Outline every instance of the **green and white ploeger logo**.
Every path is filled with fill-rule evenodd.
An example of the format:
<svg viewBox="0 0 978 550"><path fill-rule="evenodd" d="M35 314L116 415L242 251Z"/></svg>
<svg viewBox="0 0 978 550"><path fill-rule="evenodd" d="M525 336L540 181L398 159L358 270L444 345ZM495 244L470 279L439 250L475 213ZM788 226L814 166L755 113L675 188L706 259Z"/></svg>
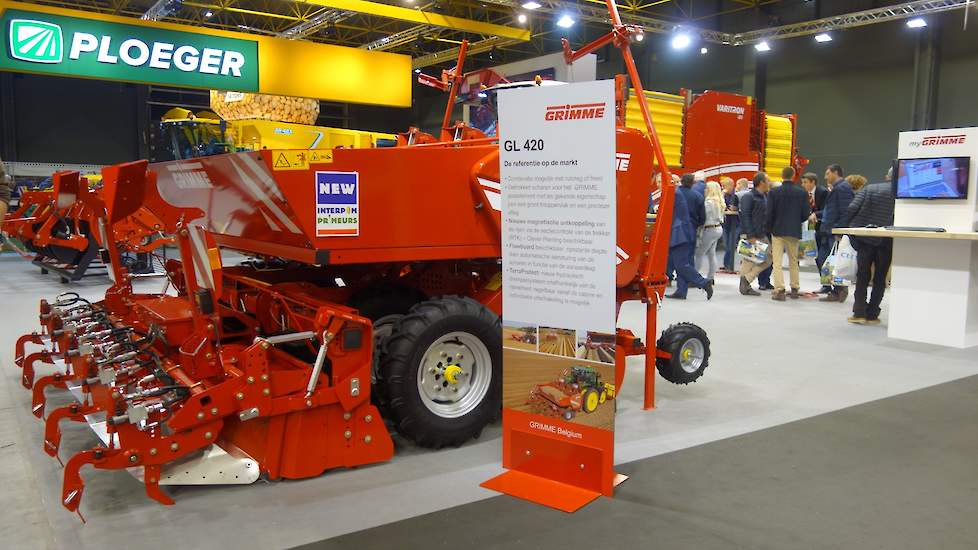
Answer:
<svg viewBox="0 0 978 550"><path fill-rule="evenodd" d="M59 25L41 21L21 19L15 19L10 21L9 35L11 56L16 59L29 62L51 64L61 63L63 59L63 37L62 30Z"/></svg>

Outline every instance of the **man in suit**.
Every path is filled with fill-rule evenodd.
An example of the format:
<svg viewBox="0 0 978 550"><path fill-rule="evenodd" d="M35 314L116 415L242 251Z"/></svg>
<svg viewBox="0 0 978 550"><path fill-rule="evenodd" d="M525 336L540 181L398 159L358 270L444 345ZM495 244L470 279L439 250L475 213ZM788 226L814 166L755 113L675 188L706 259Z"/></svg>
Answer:
<svg viewBox="0 0 978 550"><path fill-rule="evenodd" d="M771 298L776 301L785 301L786 295L782 265L784 253L788 253L791 290L791 299L799 298L799 277L798 254L799 242L802 235L801 226L809 217L811 213L807 193L794 182L795 172L792 167L785 167L782 171L782 185L768 192L767 227L772 235L771 258L773 263L775 288Z"/></svg>
<svg viewBox="0 0 978 550"><path fill-rule="evenodd" d="M801 184L808 196L808 201L811 212L809 219L809 228L814 227L816 232L817 252L816 262L819 272L821 272L822 265L827 257L829 249L831 248L831 243L823 244L818 235L818 231L823 213L825 202L829 192L824 186L818 185L817 177L816 173L808 172L801 177ZM823 285L816 293L821 294L826 294L831 290L831 286L827 285Z"/></svg>
<svg viewBox="0 0 978 550"><path fill-rule="evenodd" d="M693 188L695 181L694 174L684 174L680 180L680 184L676 190L676 194L682 194L686 201L689 213L689 219L692 224L692 228L693 232L690 244L689 257L689 264L695 266L695 251L697 243L697 237L699 230L705 223L706 216L704 195L696 192ZM678 269L678 264L673 263L673 267Z"/></svg>
<svg viewBox="0 0 978 550"><path fill-rule="evenodd" d="M842 167L837 164L831 164L826 170L825 179L830 191L826 199L820 226L817 233L820 237L819 245L821 249L823 241L826 245L824 254L820 249L818 253L828 255L829 250L836 239L832 232L833 228L845 226L847 219L847 210L854 197L854 192L850 184L845 180ZM827 302L845 302L848 295L848 286L834 286L820 301Z"/></svg>
<svg viewBox="0 0 978 550"><path fill-rule="evenodd" d="M689 286L703 289L706 293L708 300L712 298L713 292L713 281L706 279L693 268L693 253L696 236L685 194L680 192L681 188L676 190L674 198L672 227L670 234L670 241L669 258L676 271L677 290L665 297L675 299L686 299Z"/></svg>

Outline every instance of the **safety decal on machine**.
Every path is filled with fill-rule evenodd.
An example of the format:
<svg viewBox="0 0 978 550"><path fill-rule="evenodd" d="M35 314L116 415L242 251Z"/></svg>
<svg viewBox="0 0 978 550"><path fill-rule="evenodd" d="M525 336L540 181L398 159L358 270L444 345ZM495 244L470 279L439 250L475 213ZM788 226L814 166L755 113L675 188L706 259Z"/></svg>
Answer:
<svg viewBox="0 0 978 550"><path fill-rule="evenodd" d="M359 236L359 172L317 171L316 176L316 237L353 236Z"/></svg>
<svg viewBox="0 0 978 550"><path fill-rule="evenodd" d="M273 151L273 169L277 171L284 170L305 170L309 168L308 151L304 150L298 151Z"/></svg>

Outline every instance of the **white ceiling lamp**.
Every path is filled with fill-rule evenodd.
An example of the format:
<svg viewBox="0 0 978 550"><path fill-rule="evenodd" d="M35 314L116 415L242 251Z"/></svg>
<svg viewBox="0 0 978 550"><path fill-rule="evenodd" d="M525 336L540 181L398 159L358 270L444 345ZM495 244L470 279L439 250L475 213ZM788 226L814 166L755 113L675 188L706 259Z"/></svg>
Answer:
<svg viewBox="0 0 978 550"><path fill-rule="evenodd" d="M814 40L819 43L831 42L833 39L831 35L827 33L820 33L814 36Z"/></svg>
<svg viewBox="0 0 978 550"><path fill-rule="evenodd" d="M640 42L644 40L644 32L638 32L637 34L636 32L635 39L636 41Z"/></svg>
<svg viewBox="0 0 978 550"><path fill-rule="evenodd" d="M543 6L539 3L533 1L523 2L522 7L529 10L533 10L541 7Z"/></svg>
<svg viewBox="0 0 978 550"><path fill-rule="evenodd" d="M671 47L674 49L683 49L687 47L691 44L691 39L689 35L685 33L679 33L674 35L671 41Z"/></svg>
<svg viewBox="0 0 978 550"><path fill-rule="evenodd" d="M905 24L910 28L920 28L928 26L926 20L920 17L916 17L908 20Z"/></svg>
<svg viewBox="0 0 978 550"><path fill-rule="evenodd" d="M559 27L564 28L570 28L575 24L575 20L571 17L566 14L561 16L556 23Z"/></svg>
<svg viewBox="0 0 978 550"><path fill-rule="evenodd" d="M766 41L762 41L755 44L754 47L756 51L761 52L767 52L771 50L770 44Z"/></svg>
<svg viewBox="0 0 978 550"><path fill-rule="evenodd" d="M524 13L520 13L517 17L517 21L521 24L525 24L526 23L528 18L526 14Z"/></svg>
<svg viewBox="0 0 978 550"><path fill-rule="evenodd" d="M702 55L706 55L708 52L709 51L707 47L701 47L700 50L700 54Z"/></svg>

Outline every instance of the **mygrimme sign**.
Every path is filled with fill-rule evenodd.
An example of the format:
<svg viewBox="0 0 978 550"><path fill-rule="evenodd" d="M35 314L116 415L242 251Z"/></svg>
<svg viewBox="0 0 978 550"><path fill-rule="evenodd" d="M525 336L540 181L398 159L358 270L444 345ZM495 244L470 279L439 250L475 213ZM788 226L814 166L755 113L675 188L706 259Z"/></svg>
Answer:
<svg viewBox="0 0 978 550"><path fill-rule="evenodd" d="M11 9L4 11L0 20L5 37L4 47L0 52L0 69L81 77L193 87L255 92L259 91L258 41L66 16L48 13Z"/></svg>

